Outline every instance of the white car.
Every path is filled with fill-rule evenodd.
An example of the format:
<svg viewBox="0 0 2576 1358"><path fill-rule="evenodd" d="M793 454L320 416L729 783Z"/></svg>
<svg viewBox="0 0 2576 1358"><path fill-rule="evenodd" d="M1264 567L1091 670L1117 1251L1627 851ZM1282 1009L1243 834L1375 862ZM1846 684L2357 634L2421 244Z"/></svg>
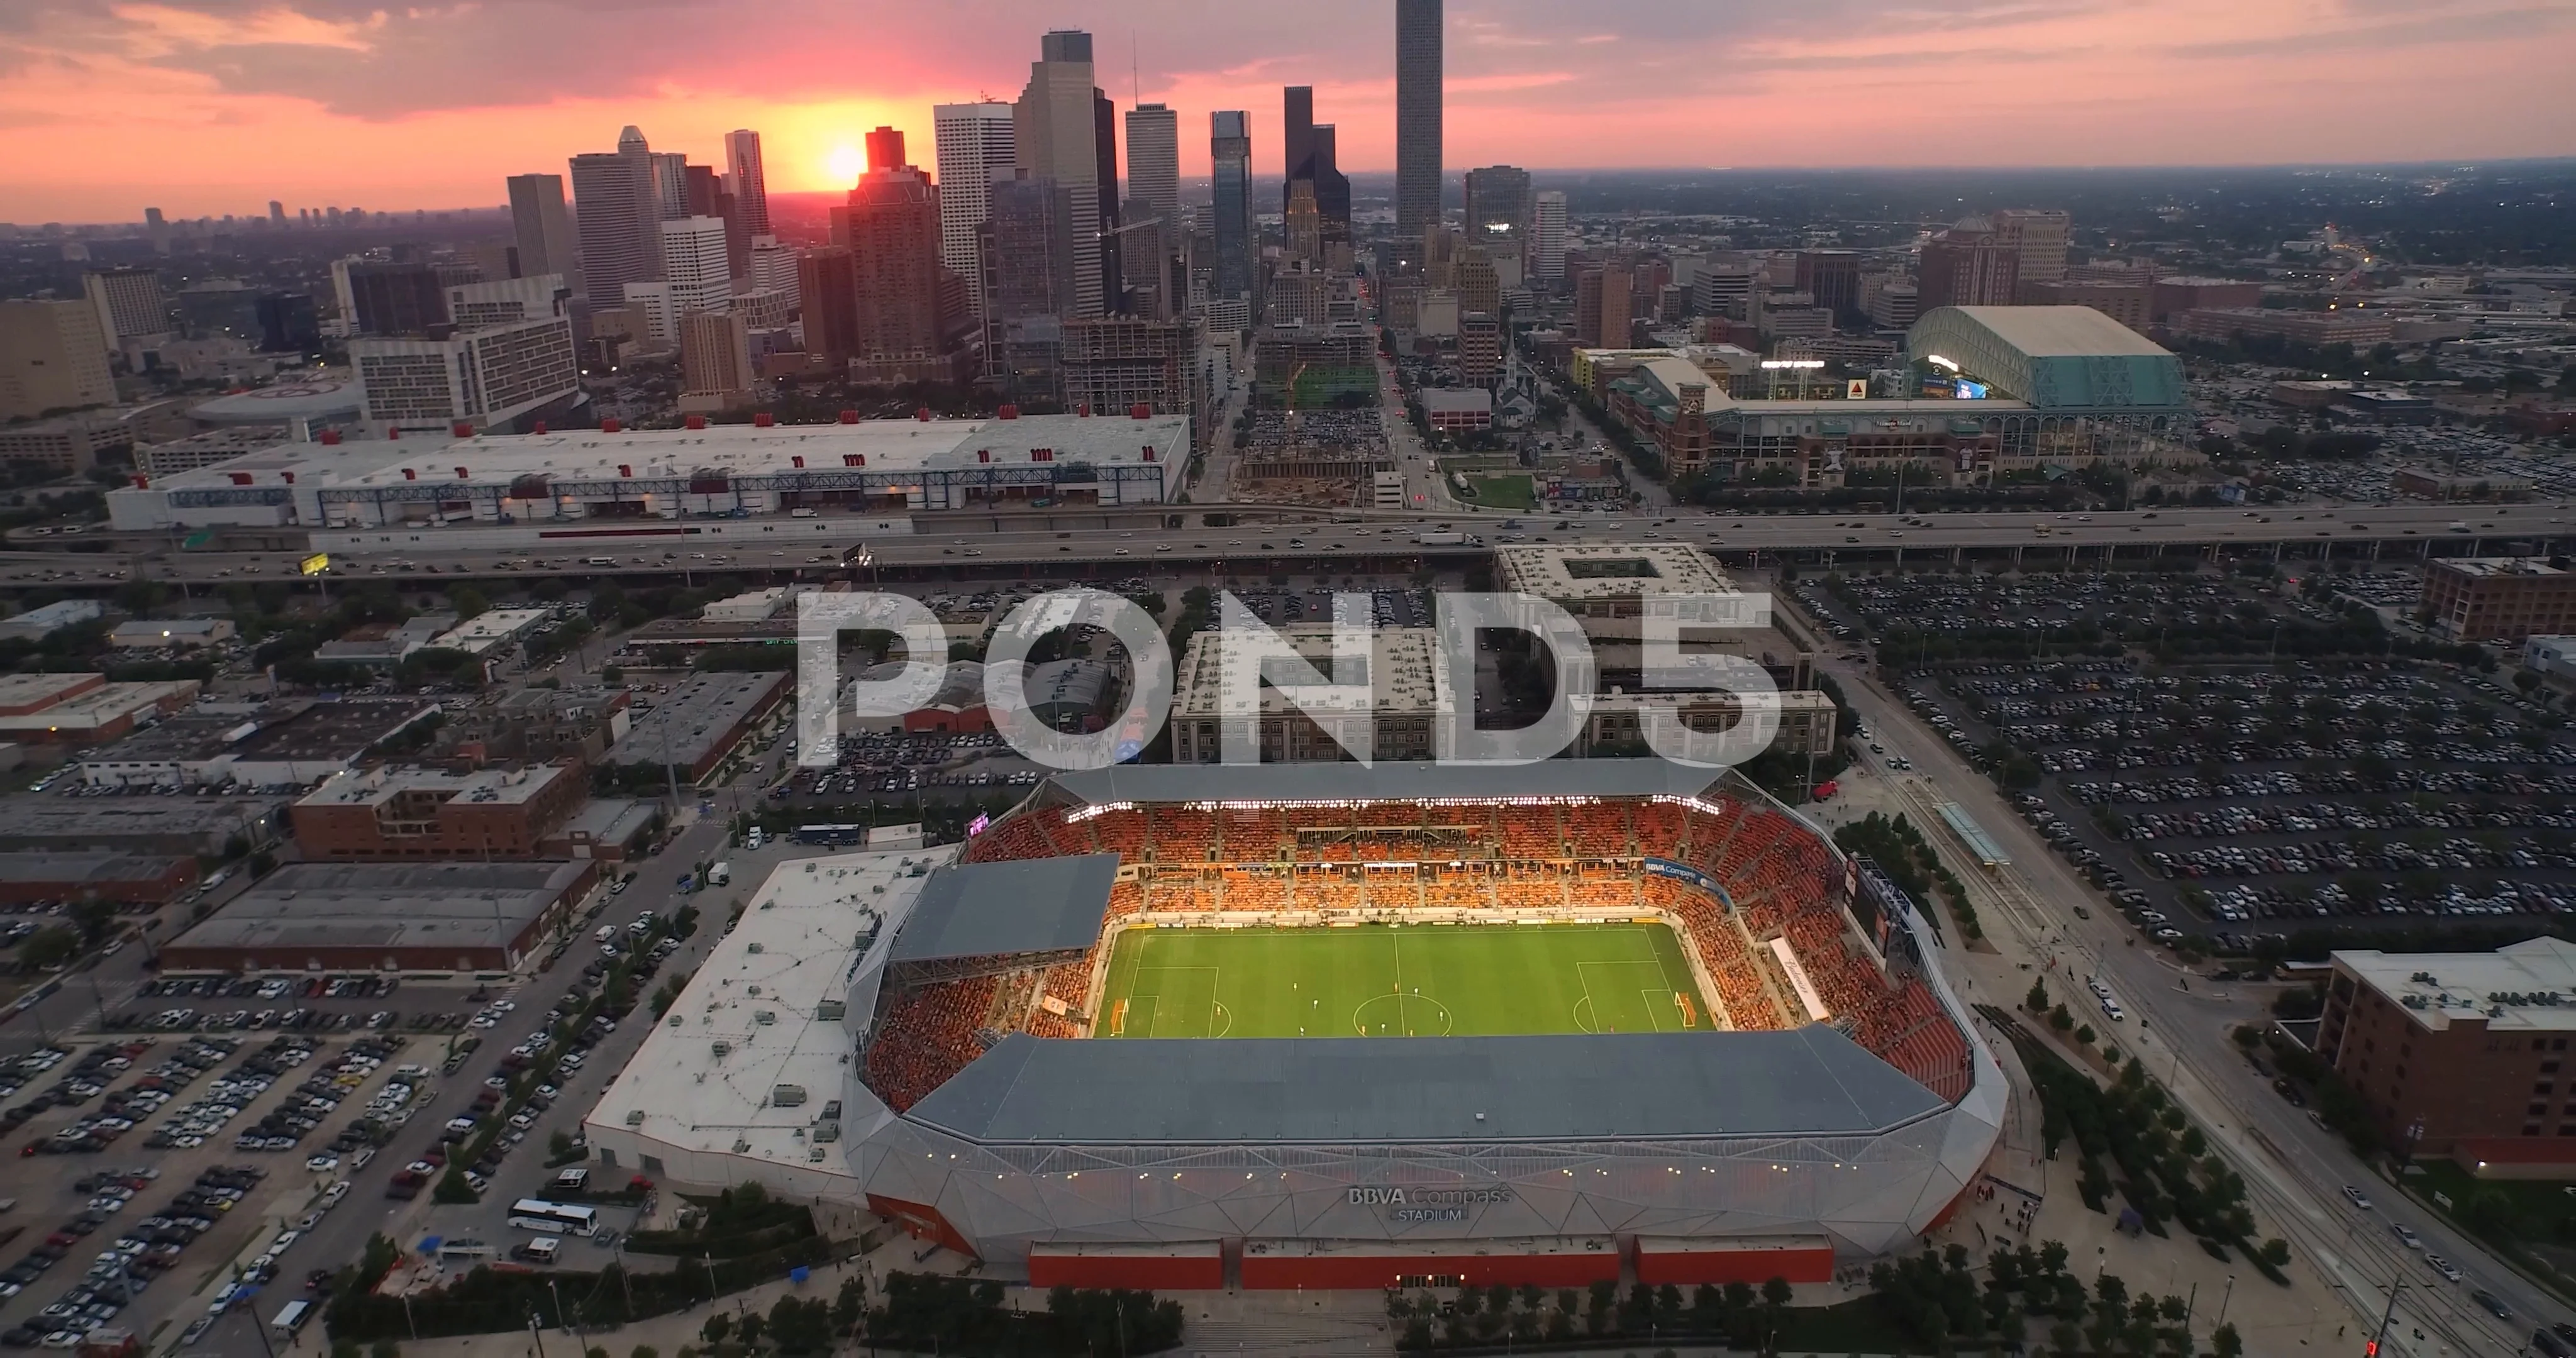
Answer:
<svg viewBox="0 0 2576 1358"><path fill-rule="evenodd" d="M2425 1248L2422 1239L2409 1227L2401 1223L2396 1223L2391 1225L2393 1232L2405 1248L2415 1250Z"/></svg>
<svg viewBox="0 0 2576 1358"><path fill-rule="evenodd" d="M2425 1263L2449 1282L2458 1283L2465 1280L2465 1274L2442 1256L2428 1253L2425 1257Z"/></svg>
<svg viewBox="0 0 2576 1358"><path fill-rule="evenodd" d="M2373 1204L2370 1198L2358 1187L2351 1185L2344 1185L2341 1191L2348 1201L2357 1208L2365 1211L2372 1210Z"/></svg>

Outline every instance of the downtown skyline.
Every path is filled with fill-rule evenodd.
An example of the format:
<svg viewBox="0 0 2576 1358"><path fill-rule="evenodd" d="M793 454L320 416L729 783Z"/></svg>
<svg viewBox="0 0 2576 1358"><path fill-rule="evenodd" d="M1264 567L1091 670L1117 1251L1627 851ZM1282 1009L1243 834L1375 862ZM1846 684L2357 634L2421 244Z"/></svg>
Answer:
<svg viewBox="0 0 2576 1358"><path fill-rule="evenodd" d="M283 0L246 13L193 0L84 9L58 0L21 0L19 21L0 35L1 172L13 186L0 220L133 221L148 202L178 217L258 212L269 198L398 210L495 206L500 182L629 122L692 158L721 164L726 131L757 126L769 141L771 187L781 194L843 188L865 129L886 123L927 138L931 104L1012 96L1026 75L1026 34L1076 24L1099 35L1098 81L1121 108L1161 101L1192 123L1217 108L1254 109L1254 174L1279 177L1278 88L1310 84L1337 121L1346 173L1395 169L1395 6L1331 0L1287 14L1209 13L1159 1L1070 12L1009 0L954 10L849 14L798 0L745 24L714 5L678 3L637 10L511 3L391 12L336 0ZM1446 27L1446 173L1484 163L1593 168L2254 164L2544 156L2568 153L2576 112L2557 77L2576 24L2564 10L2452 4L2418 11L2188 1L2144 13L2107 7L2012 8L1945 16L1855 2L1795 17L1758 7L1641 3L1605 15L1515 1L1450 7ZM1184 138L1180 173L1195 180L1209 173L1204 138Z"/></svg>

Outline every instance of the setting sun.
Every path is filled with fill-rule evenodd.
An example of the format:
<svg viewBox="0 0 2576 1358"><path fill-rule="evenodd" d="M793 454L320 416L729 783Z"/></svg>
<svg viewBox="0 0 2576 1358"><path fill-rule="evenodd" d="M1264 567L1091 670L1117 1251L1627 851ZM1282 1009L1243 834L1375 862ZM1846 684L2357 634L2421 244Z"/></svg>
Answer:
<svg viewBox="0 0 2576 1358"><path fill-rule="evenodd" d="M835 184L846 185L854 182L867 170L864 152L846 145L834 147L825 160L826 171Z"/></svg>

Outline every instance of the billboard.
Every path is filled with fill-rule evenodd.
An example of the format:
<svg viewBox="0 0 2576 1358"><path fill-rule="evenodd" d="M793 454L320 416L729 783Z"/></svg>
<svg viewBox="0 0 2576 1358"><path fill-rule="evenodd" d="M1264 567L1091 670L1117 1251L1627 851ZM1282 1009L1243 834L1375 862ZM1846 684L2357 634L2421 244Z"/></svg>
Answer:
<svg viewBox="0 0 2576 1358"><path fill-rule="evenodd" d="M329 557L325 554L317 553L303 559L300 565L300 574L307 576L316 575L328 569Z"/></svg>

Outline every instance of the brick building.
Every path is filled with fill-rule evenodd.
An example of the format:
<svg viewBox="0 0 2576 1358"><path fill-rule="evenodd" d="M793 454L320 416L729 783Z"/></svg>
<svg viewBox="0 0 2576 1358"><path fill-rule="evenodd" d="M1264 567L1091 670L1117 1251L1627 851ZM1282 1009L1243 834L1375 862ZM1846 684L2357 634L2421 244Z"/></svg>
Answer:
<svg viewBox="0 0 2576 1358"><path fill-rule="evenodd" d="M2363 1100L2390 1145L2416 1154L2457 1155L2473 1167L2576 1163L2576 1069L2568 1066L2570 1036L2576 1036L2576 943L2539 937L2487 953L2390 954L2371 949L2334 952L2316 1051Z"/></svg>
<svg viewBox="0 0 2576 1358"><path fill-rule="evenodd" d="M586 776L578 764L454 773L440 769L381 767L333 778L291 806L290 821L299 848L308 860L420 859L453 860L536 858L549 837L587 798Z"/></svg>
<svg viewBox="0 0 2576 1358"><path fill-rule="evenodd" d="M2435 559L2426 563L2421 603L2436 628L2460 641L2518 641L2532 635L2552 635L2576 631L2576 573L2533 558L2484 557Z"/></svg>

